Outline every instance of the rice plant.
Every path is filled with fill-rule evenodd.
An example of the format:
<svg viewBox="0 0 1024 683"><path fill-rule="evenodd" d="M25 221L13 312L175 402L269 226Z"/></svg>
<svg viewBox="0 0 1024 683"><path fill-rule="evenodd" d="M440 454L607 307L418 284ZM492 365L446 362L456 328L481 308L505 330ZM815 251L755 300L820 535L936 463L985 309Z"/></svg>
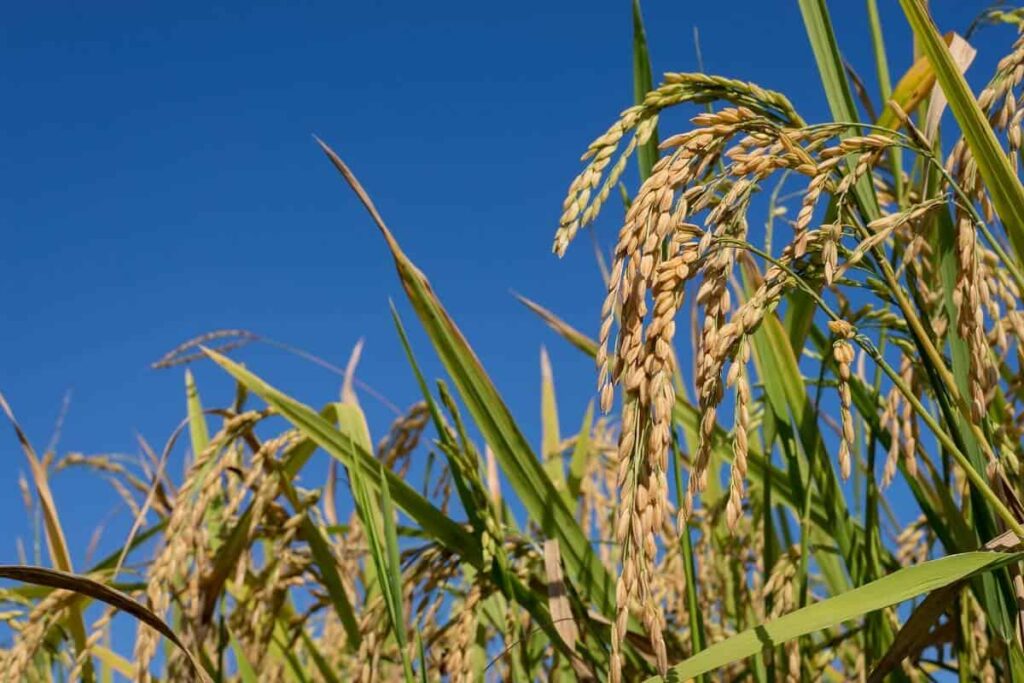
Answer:
<svg viewBox="0 0 1024 683"><path fill-rule="evenodd" d="M798 0L833 120L809 123L785 95L742 80L700 73L668 73L654 84L638 1L633 3L635 100L586 150L554 233L554 252L562 256L588 230L600 241L607 221L617 222L595 334L573 328L541 303L522 299L528 310L596 364L595 399L578 428L563 434L552 369L541 356L543 432L534 444L522 431L459 328L348 166L325 142L317 141L333 168L361 201L391 254L411 312L447 373L432 381L422 373L397 306L391 312L420 398L389 426L369 426L359 402L358 347L344 369L245 330L219 330L176 347L154 366L184 375L185 418L160 450L146 446L139 462L35 451L0 396L32 473L22 490L48 551L49 566L0 566L0 577L20 582L0 593L10 638L0 657L4 680L274 681L681 680L830 681L1024 680L1024 508L1020 483L1024 407L1024 190L1019 179L1024 32L976 97L963 78L976 50L957 33L940 34L921 0L899 0L921 55L903 76L892 78L875 0L866 1L881 92L873 97L843 61L824 0ZM89 567L72 564L48 478L67 467L90 467L123 497L135 523L121 550ZM245 344L269 343L306 357L344 376L340 400L322 397L319 410L283 393L232 356ZM230 405L206 407L187 365L214 362L238 384ZM1024 12L999 6L982 14L972 30L1003 22L1024 31ZM327 482L302 489L296 479L313 457L331 460ZM680 131L658 125L665 110L691 107L691 119ZM191 453L186 476L175 482L165 467L171 452ZM625 187L635 160L640 186Z"/></svg>

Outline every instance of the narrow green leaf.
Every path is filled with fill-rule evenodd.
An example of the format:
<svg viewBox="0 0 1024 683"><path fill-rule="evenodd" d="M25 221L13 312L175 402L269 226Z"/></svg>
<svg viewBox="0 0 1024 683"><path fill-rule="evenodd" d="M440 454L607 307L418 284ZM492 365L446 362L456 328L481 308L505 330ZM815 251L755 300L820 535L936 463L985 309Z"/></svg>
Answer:
<svg viewBox="0 0 1024 683"><path fill-rule="evenodd" d="M565 492L565 475L561 449L561 439L553 373L546 349L541 347L540 359L541 377L541 423L542 429L541 450L546 472L557 489Z"/></svg>
<svg viewBox="0 0 1024 683"><path fill-rule="evenodd" d="M894 99L891 78L881 20L878 11L877 0L868 0L867 9L880 93L883 112L882 119L888 114L895 114L889 103L890 99ZM903 170L903 149L895 148L890 150L888 155L893 179L894 192L897 205L902 207L904 194ZM907 106L903 106L904 111L912 111Z"/></svg>
<svg viewBox="0 0 1024 683"><path fill-rule="evenodd" d="M371 494L369 487L365 485L359 467L349 468L349 475L352 491L357 503L356 507L367 537L370 553L376 570L375 575L384 600L401 659L406 683L412 683L413 678L406 645L406 631L402 601L400 564L393 518L394 512L389 493L385 467L379 464L380 498ZM358 405L348 404L348 408L358 411Z"/></svg>
<svg viewBox="0 0 1024 683"><path fill-rule="evenodd" d="M899 0L917 39L935 71L936 76L971 151L1000 218L1004 225L1016 255L1017 263L1024 262L1024 189L949 50L920 0Z"/></svg>
<svg viewBox="0 0 1024 683"><path fill-rule="evenodd" d="M391 499L383 464L381 464L381 515L383 522L385 547L388 573L387 577L396 607L398 620L396 624L396 631L400 632L399 642L403 650L402 655L404 661L407 656L405 649L406 640L404 622L404 612L401 608L402 600L402 587L401 564L397 535L395 527L395 510Z"/></svg>
<svg viewBox="0 0 1024 683"><path fill-rule="evenodd" d="M867 0L867 9L872 38L872 44L875 57L876 69L879 85L882 103L888 102L892 91L890 74L884 38L882 32L882 26L877 4L877 0Z"/></svg>
<svg viewBox="0 0 1024 683"><path fill-rule="evenodd" d="M232 631L229 628L229 634L232 650L237 666L239 675L242 683L258 683L259 679L253 666L244 652L241 645Z"/></svg>
<svg viewBox="0 0 1024 683"><path fill-rule="evenodd" d="M778 646L795 638L837 625L873 611L890 606L943 587L967 577L999 568L1024 557L1022 553L973 552L950 556L905 568L865 585L827 599L762 624L714 644L702 652L671 668L666 678L655 677L648 679L648 683L664 680L673 682L686 680L756 654L764 649Z"/></svg>
<svg viewBox="0 0 1024 683"><path fill-rule="evenodd" d="M654 89L652 69L645 29L641 9L640 0L633 0L632 8L633 28L633 71L634 103L639 105L644 103L647 93ZM649 140L637 148L637 159L641 182L646 181L650 175L653 167L659 157L657 128L655 127Z"/></svg>
<svg viewBox="0 0 1024 683"><path fill-rule="evenodd" d="M197 458L206 450L210 440L208 426L198 391L191 371L186 369L185 373L187 414L193 457ZM218 491L213 497L204 518L204 522L207 526L212 548L215 551L219 549L223 523L222 522L223 497ZM216 459L212 457L201 479L205 479L205 472L213 467Z"/></svg>
<svg viewBox="0 0 1024 683"><path fill-rule="evenodd" d="M544 470L473 351L432 290L426 278L404 253L356 178L336 154L320 141L324 152L356 193L375 221L391 252L403 287L443 364L455 383L461 397L528 513L547 536L558 540L569 578L585 599L592 602L603 616L613 618L615 601L614 580L596 555L574 516Z"/></svg>
<svg viewBox="0 0 1024 683"><path fill-rule="evenodd" d="M846 123L855 123L859 120L845 71L842 57L839 51L830 17L824 0L799 0L799 4L832 115L836 121ZM854 193L859 209L869 221L880 216L878 202L870 178L863 175L855 185ZM857 128L851 128L846 135L858 135Z"/></svg>
<svg viewBox="0 0 1024 683"><path fill-rule="evenodd" d="M859 120L828 11L824 0L799 0L799 4L811 45L828 102L833 115L837 121L853 123Z"/></svg>
<svg viewBox="0 0 1024 683"><path fill-rule="evenodd" d="M419 671L420 676L419 677L421 683L428 683L427 674L427 662L426 653L421 634L417 631L417 648L419 659L420 668Z"/></svg>
<svg viewBox="0 0 1024 683"><path fill-rule="evenodd" d="M205 451L210 439L207 424L199 394L191 371L186 369L185 374L188 422L193 455L197 456Z"/></svg>
<svg viewBox="0 0 1024 683"><path fill-rule="evenodd" d="M572 327L548 309L520 295L516 294L517 299L540 317L557 333L578 349L591 357L595 357L598 347L597 342L591 339L581 332Z"/></svg>

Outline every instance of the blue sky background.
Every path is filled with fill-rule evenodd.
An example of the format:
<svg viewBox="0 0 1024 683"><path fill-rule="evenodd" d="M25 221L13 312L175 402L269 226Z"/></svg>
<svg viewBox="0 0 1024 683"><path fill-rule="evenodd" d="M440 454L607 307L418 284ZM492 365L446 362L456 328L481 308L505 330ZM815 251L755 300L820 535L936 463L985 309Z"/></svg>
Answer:
<svg viewBox="0 0 1024 683"><path fill-rule="evenodd" d="M579 168L578 156L632 99L630 2L569 2L15 3L6 8L0 31L2 109L0 113L0 386L38 449L46 444L65 391L73 391L60 451L137 453L136 432L160 446L185 412L182 370L152 371L149 364L177 343L210 329L240 327L282 340L342 365L356 340L367 339L359 376L403 408L418 398L387 310L392 296L415 328L383 244L366 216L311 140L315 133L334 146L360 176L407 252L428 275L533 441L539 441L538 351L542 342L551 349L565 430L577 425L595 384L592 364L553 335L508 294L511 288L538 300L590 334L596 332L602 287L589 245L582 241L561 263L549 249L566 187ZM808 122L828 118L821 88L795 1L676 2L647 1L645 9L655 73L696 70L692 28L699 27L706 69L786 92ZM93 528L120 507L112 490L94 476L67 471L52 481L74 555L80 565ZM319 405L337 396L338 378L277 350L254 346L238 354L254 371L307 403ZM6 426L0 433L0 563L16 561L14 536L30 532L15 485L25 461ZM845 55L876 93L864 2L831 2ZM894 80L910 63L910 39L895 0L882 0ZM982 50L971 72L974 84L984 80L1012 39L1008 29L988 29L974 43ZM194 368L207 406L227 404L232 391L221 370L202 363ZM986 3L933 0L941 27L961 31ZM375 438L382 436L392 415L364 394ZM613 202L597 229L607 244L620 215ZM116 548L131 521L110 526L101 547ZM424 336L413 334L417 351L433 374L439 374ZM183 454L180 448L170 466L180 473ZM307 474L317 484L322 462Z"/></svg>

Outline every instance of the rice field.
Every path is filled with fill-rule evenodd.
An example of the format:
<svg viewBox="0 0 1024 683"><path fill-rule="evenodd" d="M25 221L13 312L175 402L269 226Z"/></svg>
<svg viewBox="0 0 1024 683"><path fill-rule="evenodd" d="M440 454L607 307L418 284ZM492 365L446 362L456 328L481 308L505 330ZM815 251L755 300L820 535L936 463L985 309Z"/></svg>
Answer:
<svg viewBox="0 0 1024 683"><path fill-rule="evenodd" d="M677 71L653 78L639 1L633 2L634 101L607 115L609 127L586 146L562 206L552 206L553 253L592 248L587 235L617 224L597 258L604 274L600 320L577 330L539 300L520 299L533 316L595 364L593 399L580 426L563 424L550 362L541 356L541 435L526 435L438 293L402 248L403 225L390 226L357 175L326 141L315 140L342 190L354 193L389 251L407 301L392 307L395 334L421 397L390 424L369 424L360 402L370 390L358 380L359 346L344 369L244 329L214 330L168 351L153 367L183 376L183 420L169 441L134 461L36 450L20 428L8 395L0 403L28 466L21 494L39 517L46 564L0 566L3 681L685 681L1024 681L1024 511L1021 463L1024 411L1024 192L1020 177L1024 36L1005 46L984 38L993 23L1024 29L1024 12L999 4L981 14L967 37L935 27L922 0L898 0L914 45L887 45L875 0L866 0L880 92L869 92L839 52L825 1L798 0L832 119L806 121L786 95L738 78ZM115 486L133 520L120 550L87 566L72 561L49 478L67 467L86 467ZM252 344L272 344L343 375L342 396L289 396L237 353ZM199 363L217 365L238 387L230 404L208 404L190 369ZM1005 52L977 96L963 76L978 49ZM313 458L331 462L326 482L298 478ZM898 49L916 56L906 73L889 73L889 54ZM426 377L417 359L431 353L441 362L445 376ZM184 476L166 465L175 448L190 454ZM417 326L432 348L413 348L406 327ZM682 127L663 119L676 110L687 112Z"/></svg>

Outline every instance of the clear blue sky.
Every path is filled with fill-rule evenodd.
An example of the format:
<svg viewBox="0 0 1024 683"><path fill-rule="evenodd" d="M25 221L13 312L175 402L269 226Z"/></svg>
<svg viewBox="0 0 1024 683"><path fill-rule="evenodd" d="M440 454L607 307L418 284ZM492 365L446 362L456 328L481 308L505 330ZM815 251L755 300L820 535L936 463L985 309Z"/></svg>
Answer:
<svg viewBox="0 0 1024 683"><path fill-rule="evenodd" d="M349 162L368 188L408 253L428 275L532 438L537 441L538 348L544 342L552 352L565 429L577 424L594 385L592 365L553 336L508 294L511 288L541 301L589 333L596 331L601 287L590 249L582 243L560 263L548 249L566 186L578 169L578 155L632 99L628 0L564 2L10 3L0 26L0 92L0 386L39 449L47 442L65 390L74 390L60 451L136 453L135 432L159 446L184 414L182 371L151 371L148 364L182 340L214 328L245 327L342 363L358 338L367 339L360 377L403 407L418 398L390 321L387 299L395 296L411 328L414 324L382 243L362 211L314 145L310 134L322 136ZM706 70L786 91L809 122L826 118L821 89L795 1L685 2L647 1L645 11L656 72L696 70L692 30L700 28ZM79 565L91 533L119 504L110 488L96 478L71 472L52 482ZM309 404L319 405L337 396L337 378L277 350L254 348L238 354L255 371ZM25 461L6 426L0 432L0 563L15 560L14 535L28 533L15 483ZM863 1L832 1L845 55L875 87ZM909 65L909 39L895 0L881 0L896 76ZM983 79L1011 39L1006 29L983 32L973 80ZM961 30L986 2L932 1L943 28ZM218 369L202 364L195 369L207 405L227 403L230 387ZM381 436L391 416L365 395L375 438ZM424 337L413 336L420 356L438 374ZM115 548L126 529L116 523L102 545ZM606 241L616 228L613 210L598 227ZM181 469L180 450L170 467Z"/></svg>

